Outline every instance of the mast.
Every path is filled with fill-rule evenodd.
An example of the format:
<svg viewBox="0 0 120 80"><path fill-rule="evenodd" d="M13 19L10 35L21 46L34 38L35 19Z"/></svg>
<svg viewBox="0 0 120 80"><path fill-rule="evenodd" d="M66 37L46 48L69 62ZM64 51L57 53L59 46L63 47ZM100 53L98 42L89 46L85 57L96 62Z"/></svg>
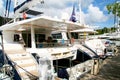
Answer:
<svg viewBox="0 0 120 80"><path fill-rule="evenodd" d="M77 15L76 13L77 18L77 22L79 23L83 22L81 20L81 15L82 17L81 13L82 9L81 11L81 0L77 0L76 3L77 1L77 10L76 8Z"/></svg>
<svg viewBox="0 0 120 80"><path fill-rule="evenodd" d="M15 0L14 7L15 9L17 7L18 3L18 2L19 1ZM16 16L14 16L14 22L16 22Z"/></svg>

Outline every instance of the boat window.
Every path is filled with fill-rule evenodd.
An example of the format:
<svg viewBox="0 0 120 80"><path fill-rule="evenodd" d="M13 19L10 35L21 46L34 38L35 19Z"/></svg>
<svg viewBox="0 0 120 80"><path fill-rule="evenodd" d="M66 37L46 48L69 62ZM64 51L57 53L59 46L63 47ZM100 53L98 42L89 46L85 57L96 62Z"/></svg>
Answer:
<svg viewBox="0 0 120 80"><path fill-rule="evenodd" d="M67 38L70 39L70 37L68 33L65 34L67 34Z"/></svg>
<svg viewBox="0 0 120 80"><path fill-rule="evenodd" d="M46 41L45 38L45 34L35 34L35 41L38 42L45 42Z"/></svg>
<svg viewBox="0 0 120 80"><path fill-rule="evenodd" d="M48 43L52 42L52 40L53 40L51 36L49 36L47 40Z"/></svg>
<svg viewBox="0 0 120 80"><path fill-rule="evenodd" d="M76 59L72 62L84 62L88 60L92 59L90 55L88 55L90 54L83 51L80 49L78 51L77 49L77 54ZM73 64L77 64L79 63L75 63Z"/></svg>
<svg viewBox="0 0 120 80"><path fill-rule="evenodd" d="M80 35L79 38L80 39L85 39L85 36L84 35Z"/></svg>
<svg viewBox="0 0 120 80"><path fill-rule="evenodd" d="M22 36L25 43L25 46L30 48L31 46L31 34L29 33L22 33Z"/></svg>
<svg viewBox="0 0 120 80"><path fill-rule="evenodd" d="M72 34L71 32L71 36L75 39L78 39L78 33L73 32Z"/></svg>
<svg viewBox="0 0 120 80"><path fill-rule="evenodd" d="M62 34L60 33L56 33L58 34L52 34L53 39L62 39Z"/></svg>
<svg viewBox="0 0 120 80"><path fill-rule="evenodd" d="M14 34L14 41L19 41L20 36L18 35L20 34Z"/></svg>

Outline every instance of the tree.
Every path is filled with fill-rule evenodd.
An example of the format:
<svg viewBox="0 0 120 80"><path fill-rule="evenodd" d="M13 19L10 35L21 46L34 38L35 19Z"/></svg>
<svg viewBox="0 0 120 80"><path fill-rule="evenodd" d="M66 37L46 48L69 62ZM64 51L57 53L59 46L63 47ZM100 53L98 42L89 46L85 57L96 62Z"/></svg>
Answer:
<svg viewBox="0 0 120 80"><path fill-rule="evenodd" d="M0 26L1 26L10 21L11 19L12 21L12 18L8 18L2 17L0 15Z"/></svg>
<svg viewBox="0 0 120 80"><path fill-rule="evenodd" d="M118 26L120 23L119 19L120 15L120 2L119 2L116 0L115 3L109 4L106 6L109 14L110 13L112 12L113 15L114 13L114 28L116 27L115 24L117 23ZM116 30L112 30L114 31Z"/></svg>
<svg viewBox="0 0 120 80"><path fill-rule="evenodd" d="M120 2L115 2L117 3L108 4L107 7L108 13L109 13L113 12L111 13L117 16L120 17Z"/></svg>

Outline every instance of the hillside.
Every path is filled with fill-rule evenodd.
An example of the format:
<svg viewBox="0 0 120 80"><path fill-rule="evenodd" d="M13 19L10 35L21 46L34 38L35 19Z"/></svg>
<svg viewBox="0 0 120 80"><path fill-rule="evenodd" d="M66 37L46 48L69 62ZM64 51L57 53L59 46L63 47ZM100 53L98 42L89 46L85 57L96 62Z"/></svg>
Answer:
<svg viewBox="0 0 120 80"><path fill-rule="evenodd" d="M96 31L98 32L98 36L100 34L108 33L111 33L116 31L116 28L115 27L111 27L109 28L105 27L101 29L97 29Z"/></svg>

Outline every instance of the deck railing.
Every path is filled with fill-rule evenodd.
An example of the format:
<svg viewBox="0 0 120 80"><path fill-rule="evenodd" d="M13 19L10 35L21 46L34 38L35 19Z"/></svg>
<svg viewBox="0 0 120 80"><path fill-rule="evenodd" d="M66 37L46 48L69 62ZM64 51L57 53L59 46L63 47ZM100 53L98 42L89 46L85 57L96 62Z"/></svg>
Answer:
<svg viewBox="0 0 120 80"><path fill-rule="evenodd" d="M61 40L60 42L60 40L56 42L52 41L53 42L36 42L36 46L37 48L41 48L54 47L65 47L69 45L70 44L69 40Z"/></svg>

